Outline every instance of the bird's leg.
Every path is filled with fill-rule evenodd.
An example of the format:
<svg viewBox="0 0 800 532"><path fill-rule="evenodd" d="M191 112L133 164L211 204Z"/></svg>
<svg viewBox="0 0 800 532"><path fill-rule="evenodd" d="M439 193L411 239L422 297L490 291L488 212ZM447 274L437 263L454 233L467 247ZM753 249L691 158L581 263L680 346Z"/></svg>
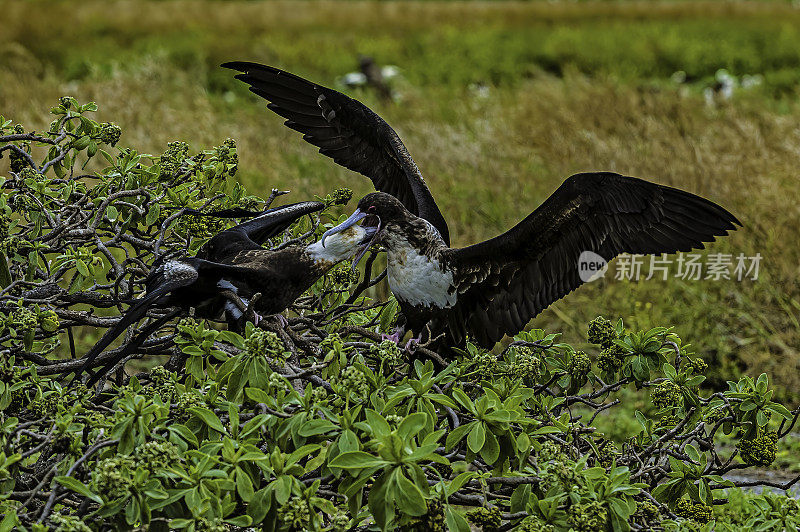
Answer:
<svg viewBox="0 0 800 532"><path fill-rule="evenodd" d="M243 313L247 311L247 306L238 295L232 290L228 289L224 289L219 292L221 296L227 299L234 305Z"/></svg>
<svg viewBox="0 0 800 532"><path fill-rule="evenodd" d="M422 341L424 333L425 332L421 332L418 336L410 338L405 345L405 350L412 354L418 346L422 345Z"/></svg>
<svg viewBox="0 0 800 532"><path fill-rule="evenodd" d="M398 326L393 329L391 334L381 333L381 341L389 340L398 345L400 341L405 334L405 327L401 326Z"/></svg>
<svg viewBox="0 0 800 532"><path fill-rule="evenodd" d="M277 314L275 315L281 327L285 329L289 326L289 322L287 318L281 314Z"/></svg>
<svg viewBox="0 0 800 532"><path fill-rule="evenodd" d="M254 309L255 304L263 295L259 292L252 296L250 300L247 305L244 315L246 319L250 319L252 316L252 323L257 327L262 318Z"/></svg>

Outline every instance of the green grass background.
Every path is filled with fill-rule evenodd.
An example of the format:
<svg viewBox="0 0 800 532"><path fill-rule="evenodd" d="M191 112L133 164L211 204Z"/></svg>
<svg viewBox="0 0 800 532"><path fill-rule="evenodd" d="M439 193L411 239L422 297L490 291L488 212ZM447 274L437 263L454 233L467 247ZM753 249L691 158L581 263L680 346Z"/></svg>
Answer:
<svg viewBox="0 0 800 532"><path fill-rule="evenodd" d="M800 287L798 283L798 163L800 159L800 10L785 2L639 2L519 3L497 2L233 2L211 1L27 2L0 0L0 114L41 130L51 121L46 111L64 93L100 104L99 119L117 122L124 130L121 144L160 154L169 140L185 140L198 150L233 136L239 142L241 182L263 196L273 187L293 189L293 202L347 185L359 195L371 190L368 181L319 156L218 64L228 60L253 60L278 66L330 86L343 74L356 68L359 53L402 69L401 102L383 104L370 92L350 93L377 111L398 131L419 166L451 226L454 244L464 245L493 236L527 215L571 173L590 170L611 170L681 187L719 202L741 219L745 227L710 248L715 252L763 256L758 282L654 280L631 283L606 279L585 286L537 317L532 325L564 333L571 342L584 340L586 322L597 314L623 318L634 327L673 325L712 366L715 385L741 373L769 372L790 396L800 391ZM721 67L738 76L761 74L764 84L709 107L701 94ZM678 85L669 79L675 71L685 71L689 84ZM486 98L470 87L476 83L490 87Z"/></svg>

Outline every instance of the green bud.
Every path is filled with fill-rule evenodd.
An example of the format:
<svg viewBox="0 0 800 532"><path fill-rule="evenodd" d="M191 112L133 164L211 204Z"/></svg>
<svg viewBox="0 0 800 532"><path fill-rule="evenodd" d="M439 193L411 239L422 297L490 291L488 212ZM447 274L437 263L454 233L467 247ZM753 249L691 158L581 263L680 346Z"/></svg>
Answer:
<svg viewBox="0 0 800 532"><path fill-rule="evenodd" d="M768 431L761 427L759 427L755 436L748 439L742 439L737 445L741 457L745 464L749 465L765 467L773 463L776 459L778 435L776 431Z"/></svg>
<svg viewBox="0 0 800 532"><path fill-rule="evenodd" d="M590 322L588 330L588 342L599 345L605 348L611 347L617 337L617 335L614 327L610 321L601 316L598 316Z"/></svg>
<svg viewBox="0 0 800 532"><path fill-rule="evenodd" d="M660 409L673 408L679 408L683 403L683 398L680 387L672 381L664 381L653 388L651 392L651 398L655 406Z"/></svg>
<svg viewBox="0 0 800 532"><path fill-rule="evenodd" d="M676 503L675 510L675 514L681 517L701 523L708 523L712 518L712 507L701 503L693 503L687 499L682 498Z"/></svg>

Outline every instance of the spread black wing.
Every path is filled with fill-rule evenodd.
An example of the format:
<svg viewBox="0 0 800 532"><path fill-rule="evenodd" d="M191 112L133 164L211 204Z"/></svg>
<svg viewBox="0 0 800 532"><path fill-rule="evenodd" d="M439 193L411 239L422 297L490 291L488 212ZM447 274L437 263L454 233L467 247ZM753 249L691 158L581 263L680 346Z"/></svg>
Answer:
<svg viewBox="0 0 800 532"><path fill-rule="evenodd" d="M269 209L257 214L254 218L217 234L202 246L196 256L203 259L219 262L243 250L262 249L262 244L268 239L281 233L298 219L305 215L322 210L325 205L320 202L300 202ZM196 213L200 215L227 217L227 211L221 211L216 213Z"/></svg>
<svg viewBox="0 0 800 532"><path fill-rule="evenodd" d="M303 133L304 140L318 147L320 152L346 168L361 173L372 180L376 190L388 193L399 199L409 211L429 221L449 245L449 230L419 170L395 131L379 116L360 102L336 91L316 84L292 74L273 67L247 62L228 62L221 66L242 72L235 77L248 84L251 91L269 101L268 108L286 119L285 126Z"/></svg>
<svg viewBox="0 0 800 532"><path fill-rule="evenodd" d="M454 282L459 293L458 301L448 318L448 326L456 341L462 341L464 333L470 333L482 345L490 346L507 334L516 334L538 313L582 284L578 268L579 255L584 251L593 251L608 261L621 253L642 254L671 253L699 248L741 225L733 215L714 203L687 192L612 173L585 173L571 176L534 212L506 233L470 247L448 250L446 260L455 271Z"/></svg>

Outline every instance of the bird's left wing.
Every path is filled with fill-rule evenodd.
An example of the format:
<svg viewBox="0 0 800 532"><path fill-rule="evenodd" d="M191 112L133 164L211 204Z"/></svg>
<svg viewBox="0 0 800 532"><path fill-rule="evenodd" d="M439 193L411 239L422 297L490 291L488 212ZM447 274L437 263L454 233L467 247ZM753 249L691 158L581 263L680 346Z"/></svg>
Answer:
<svg viewBox="0 0 800 532"><path fill-rule="evenodd" d="M446 251L445 261L454 271L454 284L459 294L457 305L450 314L448 325L457 342L468 332L482 345L491 346L506 334L516 334L538 313L584 283L579 272L579 258L584 251L594 252L607 261L622 253L641 254L671 253L699 248L741 225L733 215L718 205L688 192L613 173L585 173L571 176L546 201L524 220L502 235L472 246Z"/></svg>
<svg viewBox="0 0 800 532"><path fill-rule="evenodd" d="M305 215L322 210L324 206L322 202L308 201L275 207L259 213L247 221L219 233L213 237L201 247L196 256L203 259L218 262L242 250L260 250L265 241L281 233L293 223ZM220 216L219 212L213 213L198 213L203 216ZM224 217L228 217L227 211L221 211Z"/></svg>
<svg viewBox="0 0 800 532"><path fill-rule="evenodd" d="M393 195L411 212L429 221L449 245L448 228L419 170L396 132L378 115L360 102L334 90L273 67L249 62L227 62L222 67L240 71L236 78L248 84L252 92L269 101L268 108L286 119L285 125L303 134L303 139L319 148L320 153L332 158L336 163L370 178L377 190Z"/></svg>

